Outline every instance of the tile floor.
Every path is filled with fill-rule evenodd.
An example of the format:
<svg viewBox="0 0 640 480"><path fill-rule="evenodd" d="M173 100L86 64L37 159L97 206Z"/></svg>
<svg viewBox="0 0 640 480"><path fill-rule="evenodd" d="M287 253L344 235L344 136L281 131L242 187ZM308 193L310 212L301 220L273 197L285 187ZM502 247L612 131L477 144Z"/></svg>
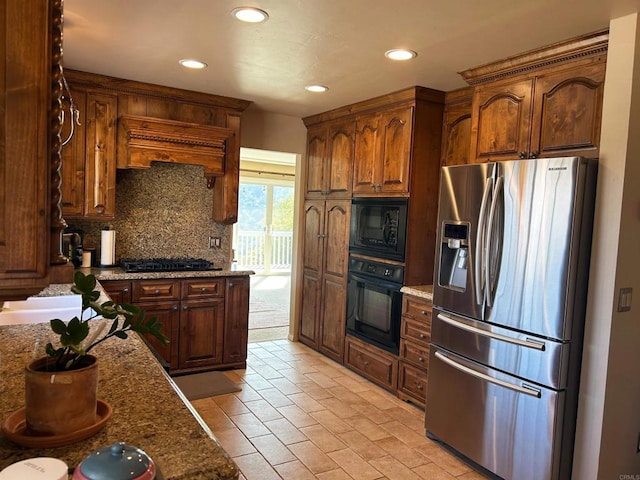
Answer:
<svg viewBox="0 0 640 480"><path fill-rule="evenodd" d="M333 361L299 343L285 340L250 343L247 370L231 370L224 373L233 381L242 384L241 392L192 401L195 407L240 469L243 480L303 480L316 478L326 480L369 480L378 479L401 480L477 480L486 478L425 437L423 425L424 412L389 393Z"/></svg>

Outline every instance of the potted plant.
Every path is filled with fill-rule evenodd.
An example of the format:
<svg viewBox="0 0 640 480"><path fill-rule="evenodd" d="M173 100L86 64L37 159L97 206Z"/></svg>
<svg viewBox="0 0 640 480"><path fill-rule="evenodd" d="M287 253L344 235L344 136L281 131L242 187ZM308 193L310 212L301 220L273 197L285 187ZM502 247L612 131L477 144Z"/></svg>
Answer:
<svg viewBox="0 0 640 480"><path fill-rule="evenodd" d="M151 335L164 344L169 341L161 331L162 324L154 317L146 317L144 310L129 304L117 304L111 301L99 303L100 291L96 290L96 277L76 271L71 292L82 295L82 308L80 317L75 317L66 322L60 319L52 319L50 323L51 329L58 338L59 346L49 342L46 346L46 356L35 360L25 368L25 404L27 429L38 435L61 435L79 431L96 423L97 399L97 359L89 353L99 344L113 337L126 339L130 332ZM106 320L91 322L101 317Z"/></svg>

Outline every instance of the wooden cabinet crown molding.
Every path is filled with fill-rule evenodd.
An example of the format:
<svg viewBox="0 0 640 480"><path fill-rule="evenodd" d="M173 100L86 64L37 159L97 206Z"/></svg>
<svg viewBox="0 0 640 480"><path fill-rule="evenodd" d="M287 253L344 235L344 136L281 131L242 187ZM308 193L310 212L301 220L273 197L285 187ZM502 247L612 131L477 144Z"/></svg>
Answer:
<svg viewBox="0 0 640 480"><path fill-rule="evenodd" d="M496 62L491 63L458 72L469 85L477 85L492 82L506 78L531 72L544 68L592 56L607 54L609 34L608 29L602 30L533 50Z"/></svg>
<svg viewBox="0 0 640 480"><path fill-rule="evenodd" d="M152 161L156 161L203 166L205 176L219 176L224 174L224 163L227 147L227 143L235 134L234 130L227 128L210 126L157 118L132 115L121 115L118 120L118 135L117 168L150 168Z"/></svg>
<svg viewBox="0 0 640 480"><path fill-rule="evenodd" d="M358 114L371 113L383 108L385 108L423 101L429 102L444 103L444 99L445 93L441 91L419 86L409 88L364 101L337 108L333 110L306 117L302 119L307 128L316 124L332 120L340 119L345 120L351 116Z"/></svg>
<svg viewBox="0 0 640 480"><path fill-rule="evenodd" d="M233 98L152 84L75 70L65 69L65 76L72 85L102 90L111 90L116 93L139 95L164 99L175 99L185 102L195 103L212 107L225 108L242 112L253 102L246 100Z"/></svg>

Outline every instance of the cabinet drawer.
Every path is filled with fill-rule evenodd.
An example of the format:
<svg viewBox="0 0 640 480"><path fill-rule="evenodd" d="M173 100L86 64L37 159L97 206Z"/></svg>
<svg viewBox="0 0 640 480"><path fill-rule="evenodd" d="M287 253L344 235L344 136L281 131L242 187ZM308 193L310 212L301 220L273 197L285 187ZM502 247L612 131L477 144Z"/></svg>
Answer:
<svg viewBox="0 0 640 480"><path fill-rule="evenodd" d="M432 311L432 306L428 301L419 299L408 295L403 295L403 307L402 311L404 315L413 319L418 322L422 322L428 325L430 330Z"/></svg>
<svg viewBox="0 0 640 480"><path fill-rule="evenodd" d="M418 321L403 315L401 323L401 338L407 339L418 342L423 345L428 346L430 341L430 334L431 326L430 322L426 324L420 321Z"/></svg>
<svg viewBox="0 0 640 480"><path fill-rule="evenodd" d="M132 287L132 301L134 302L160 300L175 300L180 299L180 284L178 280L157 279L152 280L141 280L133 282Z"/></svg>
<svg viewBox="0 0 640 480"><path fill-rule="evenodd" d="M119 304L132 302L131 297L131 282L128 280L114 280L112 281L101 281L100 283L113 302Z"/></svg>
<svg viewBox="0 0 640 480"><path fill-rule="evenodd" d="M212 279L209 278L205 279L198 279L182 280L182 298L185 299L209 297L223 297L224 295L225 280L221 278Z"/></svg>
<svg viewBox="0 0 640 480"><path fill-rule="evenodd" d="M345 357L345 362L348 366L357 371L370 380L390 390L395 390L397 382L397 358L384 351L360 342L352 337L347 337L347 349Z"/></svg>
<svg viewBox="0 0 640 480"><path fill-rule="evenodd" d="M398 391L399 391L408 395L416 400L424 406L426 398L427 373L405 362L401 361L399 367Z"/></svg>
<svg viewBox="0 0 640 480"><path fill-rule="evenodd" d="M400 344L400 360L402 360L412 364L416 367L426 372L428 368L430 347L401 339Z"/></svg>

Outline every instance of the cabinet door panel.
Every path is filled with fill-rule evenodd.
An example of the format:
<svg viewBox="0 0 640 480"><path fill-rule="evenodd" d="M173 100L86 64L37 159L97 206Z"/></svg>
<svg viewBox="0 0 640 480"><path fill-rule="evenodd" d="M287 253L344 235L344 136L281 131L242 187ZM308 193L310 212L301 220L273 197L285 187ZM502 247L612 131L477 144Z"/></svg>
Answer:
<svg viewBox="0 0 640 480"><path fill-rule="evenodd" d="M536 84L531 150L539 152L539 156L551 157L556 156L578 155L597 157L599 152L602 102L604 86L605 67L603 63L565 71L557 74L538 78Z"/></svg>
<svg viewBox="0 0 640 480"><path fill-rule="evenodd" d="M85 124L84 119L86 115L86 94L84 90L71 89L71 94L75 105L78 110L81 125L75 124L72 138L62 149L62 163L61 167L62 185L62 193L61 202L62 210L64 218L73 218L82 217L84 212L85 184ZM61 136L63 142L71 134L71 123L75 121L69 113L69 102L67 96L63 102L65 116Z"/></svg>
<svg viewBox="0 0 640 480"><path fill-rule="evenodd" d="M323 195L325 189L324 180L325 158L327 146L327 135L326 128L309 129L307 137L307 148L306 197L317 197Z"/></svg>
<svg viewBox="0 0 640 480"><path fill-rule="evenodd" d="M327 179L327 193L334 196L348 196L351 192L355 134L355 125L353 121L348 121L329 126L329 153Z"/></svg>
<svg viewBox="0 0 640 480"><path fill-rule="evenodd" d="M328 200L326 205L325 218L325 251L324 255L325 261L324 272L346 279L347 271L349 231L350 209L350 200L342 200L330 201Z"/></svg>
<svg viewBox="0 0 640 480"><path fill-rule="evenodd" d="M299 333L301 342L314 348L318 347L318 328L320 303L321 285L318 276L305 270L303 275L303 279L300 314L300 324Z"/></svg>
<svg viewBox="0 0 640 480"><path fill-rule="evenodd" d="M168 344L164 345L154 337L145 334L146 339L153 348L169 365L172 370L178 368L179 320L180 315L179 302L154 302L138 303L135 305L145 310L147 319L155 315L162 326L161 331L169 340Z"/></svg>
<svg viewBox="0 0 640 480"><path fill-rule="evenodd" d="M179 362L179 368L189 368L210 366L222 363L223 348L224 308L224 298L216 298L209 300L193 300L183 301L180 314Z"/></svg>
<svg viewBox="0 0 640 480"><path fill-rule="evenodd" d="M377 193L408 193L409 185L408 186L409 166L411 152L413 107L407 107L383 113L381 122L382 128L382 152L381 159L375 166L381 170L373 174L378 186Z"/></svg>
<svg viewBox="0 0 640 480"><path fill-rule="evenodd" d="M247 357L248 321L250 281L248 277L231 277L227 279L225 302L224 356L224 363L228 363L245 362Z"/></svg>
<svg viewBox="0 0 640 480"><path fill-rule="evenodd" d="M356 124L353 179L353 193L374 193L374 166L379 154L378 130L379 120L379 114L372 114L357 118Z"/></svg>
<svg viewBox="0 0 640 480"><path fill-rule="evenodd" d="M132 303L132 296L131 281L127 280L115 280L109 281L101 280L100 283L113 302L117 304Z"/></svg>
<svg viewBox="0 0 640 480"><path fill-rule="evenodd" d="M470 154L471 136L471 102L465 105L461 105L449 108L445 111L443 129L443 143L441 159L442 166L448 166L464 164L471 162Z"/></svg>
<svg viewBox="0 0 640 480"><path fill-rule="evenodd" d="M104 219L115 218L115 207L116 135L115 125L117 102L117 96L101 93L87 92L87 100L85 126L86 132L85 163L85 216Z"/></svg>
<svg viewBox="0 0 640 480"><path fill-rule="evenodd" d="M346 333L346 286L343 278L336 278L330 275L326 275L323 282L322 305L322 309L319 344L319 350L328 356L341 363L343 358L344 346L344 341Z"/></svg>
<svg viewBox="0 0 640 480"><path fill-rule="evenodd" d="M533 80L525 80L510 84L503 84L477 88L474 95L472 111L472 130L471 157L477 162L481 162L512 159L517 159L523 151L526 155L529 149Z"/></svg>
<svg viewBox="0 0 640 480"><path fill-rule="evenodd" d="M305 205L304 226L303 266L304 265L305 270L314 271L318 276L322 267L323 243L324 201L307 201Z"/></svg>

